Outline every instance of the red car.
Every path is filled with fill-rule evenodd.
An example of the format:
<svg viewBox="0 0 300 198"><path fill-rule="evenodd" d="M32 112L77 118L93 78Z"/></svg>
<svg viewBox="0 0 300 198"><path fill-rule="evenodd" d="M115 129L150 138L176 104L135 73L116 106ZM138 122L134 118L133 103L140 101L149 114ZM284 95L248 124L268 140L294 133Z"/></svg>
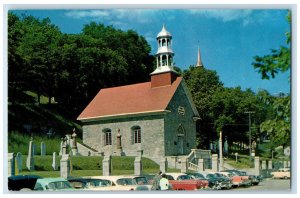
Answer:
<svg viewBox="0 0 300 198"><path fill-rule="evenodd" d="M182 173L166 173L168 179L172 190L197 190L204 189L208 188L208 181L206 180L196 180L194 179L190 176L186 174Z"/></svg>

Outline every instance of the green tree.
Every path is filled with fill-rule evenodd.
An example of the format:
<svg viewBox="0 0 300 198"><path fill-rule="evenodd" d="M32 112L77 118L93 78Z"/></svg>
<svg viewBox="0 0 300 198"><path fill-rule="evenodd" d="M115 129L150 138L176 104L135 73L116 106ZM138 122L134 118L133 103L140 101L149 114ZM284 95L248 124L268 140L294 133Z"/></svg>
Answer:
<svg viewBox="0 0 300 198"><path fill-rule="evenodd" d="M283 96L276 97L262 96L262 97L268 105L272 104L273 116L268 118L267 120L261 123L260 128L261 132L267 132L270 136L271 143L273 148L280 145L285 146L290 145L291 135L291 127L290 120L291 122L290 105L290 95L281 95ZM290 32L286 32L286 39L287 47L283 47L281 46L279 50L271 50L271 54L262 57L256 56L254 57L255 61L253 65L256 70L258 67L258 72L262 75L262 79L270 79L270 75L273 79L279 71L284 72L290 70L291 62L290 44L291 38ZM291 14L292 13L288 12L287 20L290 25L291 19Z"/></svg>
<svg viewBox="0 0 300 198"><path fill-rule="evenodd" d="M263 56L254 56L255 62L252 64L255 70L256 68L260 74L262 79L270 79L270 77L275 78L276 74L279 72L285 72L289 70L291 65L290 46L291 37L290 32L286 32L286 44L289 46L282 46L278 49L272 49L270 54ZM288 23L290 24L291 22L291 12L289 12L287 18Z"/></svg>
<svg viewBox="0 0 300 198"><path fill-rule="evenodd" d="M49 98L49 104L51 101L51 97L54 96L55 89L58 85L57 84L57 75L59 72L59 52L58 43L61 33L58 28L51 23L50 19L46 18L47 19L40 20L31 16L26 16L22 21L23 25L22 26L24 32L17 50L18 55L22 57L22 62L25 69L26 82L28 89L37 93L38 95L38 102L40 102L40 95L43 94L47 95Z"/></svg>
<svg viewBox="0 0 300 198"><path fill-rule="evenodd" d="M17 53L17 49L20 44L22 37L24 34L21 21L20 21L19 17L9 12L8 15L8 69L8 93L9 101L10 101L14 104L18 98L17 93L25 89L24 78L24 68L22 64L22 57Z"/></svg>

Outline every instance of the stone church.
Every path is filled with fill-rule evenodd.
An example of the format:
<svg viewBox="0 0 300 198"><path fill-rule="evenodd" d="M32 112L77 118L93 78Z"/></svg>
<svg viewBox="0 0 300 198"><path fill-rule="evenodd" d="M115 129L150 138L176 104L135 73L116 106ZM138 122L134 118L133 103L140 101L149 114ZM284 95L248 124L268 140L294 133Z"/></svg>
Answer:
<svg viewBox="0 0 300 198"><path fill-rule="evenodd" d="M83 143L97 151L106 155L113 155L136 156L138 152L142 152L143 156L152 159L156 161L162 157L173 156L188 155L192 149L196 148L196 121L200 118L184 79L177 74L173 67L172 36L164 26L157 36L158 49L156 55L157 68L150 74L151 81L137 84L115 87L101 89L91 102L87 106L79 116L78 119L82 122L83 130Z"/></svg>

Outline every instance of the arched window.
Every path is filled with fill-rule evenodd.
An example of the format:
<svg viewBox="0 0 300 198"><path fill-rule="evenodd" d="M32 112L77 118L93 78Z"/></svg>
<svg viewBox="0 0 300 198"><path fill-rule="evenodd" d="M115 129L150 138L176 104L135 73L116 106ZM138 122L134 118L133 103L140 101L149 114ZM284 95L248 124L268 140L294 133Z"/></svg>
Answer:
<svg viewBox="0 0 300 198"><path fill-rule="evenodd" d="M182 137L185 136L185 131L183 126L182 125L181 123L178 128L177 135L178 136Z"/></svg>
<svg viewBox="0 0 300 198"><path fill-rule="evenodd" d="M167 64L167 57L168 56L164 55L162 57L162 66L166 66Z"/></svg>
<svg viewBox="0 0 300 198"><path fill-rule="evenodd" d="M166 46L166 40L164 38L162 41L162 46Z"/></svg>
<svg viewBox="0 0 300 198"><path fill-rule="evenodd" d="M132 136L131 140L132 138L132 144L142 143L141 142L141 127L137 126L135 126L131 128L132 130L132 134L131 138Z"/></svg>
<svg viewBox="0 0 300 198"><path fill-rule="evenodd" d="M112 142L111 129L104 129L103 131L104 135L103 133L104 146L108 145L112 145Z"/></svg>

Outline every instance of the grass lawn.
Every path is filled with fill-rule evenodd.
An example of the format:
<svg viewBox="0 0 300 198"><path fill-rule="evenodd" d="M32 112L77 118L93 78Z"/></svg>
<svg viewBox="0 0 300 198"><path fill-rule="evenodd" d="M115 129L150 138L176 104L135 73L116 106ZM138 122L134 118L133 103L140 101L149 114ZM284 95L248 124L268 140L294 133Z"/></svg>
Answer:
<svg viewBox="0 0 300 198"><path fill-rule="evenodd" d="M102 176L102 163L103 157L97 156L72 156L70 162L72 166L72 170L71 171L70 176L74 177L89 176ZM60 171L54 171L52 167L52 156L48 155L44 156L35 156L34 159L35 171L28 171L26 168L26 162L27 156L23 154L22 161L22 171L20 174L38 175L44 177L60 177ZM130 157L124 156L120 157L112 156L112 175L134 175L134 157ZM156 174L159 170L159 165L147 158L142 158L143 174ZM168 169L168 172L180 172L180 169ZM59 167L59 162L62 156L58 156L57 160L57 164Z"/></svg>

